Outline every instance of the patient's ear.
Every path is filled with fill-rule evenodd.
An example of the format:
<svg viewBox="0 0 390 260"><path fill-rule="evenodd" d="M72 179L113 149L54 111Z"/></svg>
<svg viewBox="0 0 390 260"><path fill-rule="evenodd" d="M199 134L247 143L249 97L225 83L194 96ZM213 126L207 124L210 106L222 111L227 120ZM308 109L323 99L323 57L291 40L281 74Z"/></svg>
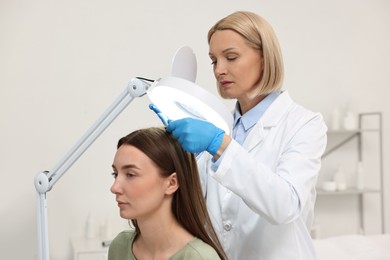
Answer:
<svg viewBox="0 0 390 260"><path fill-rule="evenodd" d="M176 172L173 172L167 179L167 185L166 194L169 195L170 195L176 192L176 191L179 187L179 183L178 181Z"/></svg>

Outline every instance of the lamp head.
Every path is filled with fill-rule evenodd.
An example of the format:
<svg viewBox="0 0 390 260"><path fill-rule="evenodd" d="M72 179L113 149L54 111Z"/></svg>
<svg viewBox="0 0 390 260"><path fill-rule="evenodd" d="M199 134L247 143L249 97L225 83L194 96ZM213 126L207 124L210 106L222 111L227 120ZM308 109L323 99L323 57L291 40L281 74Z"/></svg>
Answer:
<svg viewBox="0 0 390 260"><path fill-rule="evenodd" d="M229 135L231 133L231 129L233 122L233 118L232 114L222 102L219 98L195 84L196 72L196 58L191 48L187 47L181 47L176 53L173 60L171 72L172 76L155 81L148 90L147 94L152 103L156 105L169 119L174 120L190 117L208 121L223 130Z"/></svg>
<svg viewBox="0 0 390 260"><path fill-rule="evenodd" d="M197 64L196 57L193 51L190 47L185 46L180 48L176 51L176 52L172 61L171 70L171 76L175 77L180 78L186 79L192 82L195 82L197 71Z"/></svg>
<svg viewBox="0 0 390 260"><path fill-rule="evenodd" d="M188 117L209 121L223 130L229 135L231 132L231 127L233 123L233 118L232 114L222 102L219 98L192 82L181 78L171 77L167 77L157 81L151 86L147 92L147 94L151 102L157 106L169 119L174 120L180 119Z"/></svg>

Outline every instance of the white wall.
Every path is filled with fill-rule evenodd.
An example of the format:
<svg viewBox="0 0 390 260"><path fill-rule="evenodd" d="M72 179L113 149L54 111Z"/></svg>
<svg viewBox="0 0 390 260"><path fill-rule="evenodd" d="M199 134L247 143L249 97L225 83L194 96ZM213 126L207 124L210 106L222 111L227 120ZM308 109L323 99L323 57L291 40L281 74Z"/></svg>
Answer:
<svg viewBox="0 0 390 260"><path fill-rule="evenodd" d="M296 101L315 111L321 111L328 120L333 107L348 102L354 112L379 111L384 112L384 158L389 158L390 142L388 135L390 107L388 100L389 75L390 45L390 2L386 0L272 1L226 1L222 0L208 1L125 1L79 0L25 1L1 0L0 5L0 156L1 160L0 169L0 259L37 259L37 251L34 177L39 171L51 169L121 92L131 77L140 76L154 78L168 76L172 57L178 46L189 45L196 51L198 62L198 84L216 94L208 53L206 34L210 26L224 16L236 10L251 10L264 16L273 26L279 37L284 55L286 70L285 87ZM52 259L62 260L71 258L70 236L83 236L85 220L91 211L101 224L109 217L115 233L127 224L118 217L113 195L108 191L111 184L111 164L118 138L137 128L160 124L156 117L147 109L148 101L146 97L134 101L66 174L48 194L49 236ZM386 176L386 201L390 201L390 178ZM387 233L390 231L390 209L386 208ZM385 160L384 171L388 173L390 164ZM331 226L337 229L343 225L335 221Z"/></svg>

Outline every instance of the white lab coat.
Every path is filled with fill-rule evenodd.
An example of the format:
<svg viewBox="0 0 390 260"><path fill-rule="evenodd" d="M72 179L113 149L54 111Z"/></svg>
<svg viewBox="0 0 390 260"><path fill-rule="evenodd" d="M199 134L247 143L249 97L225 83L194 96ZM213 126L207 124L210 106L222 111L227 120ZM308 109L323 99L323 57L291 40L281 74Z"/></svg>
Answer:
<svg viewBox="0 0 390 260"><path fill-rule="evenodd" d="M313 211L316 195L315 187L321 163L321 157L325 149L327 141L326 134L327 128L321 115L310 111L293 102L286 90L273 102L250 132L242 146L233 140L225 151L216 172L211 169L211 156L207 153L201 154L198 159L198 165L209 211L213 224L224 248L230 260L250 260L254 259L271 260L311 260L316 259L315 251L310 235L310 228L313 218Z"/></svg>

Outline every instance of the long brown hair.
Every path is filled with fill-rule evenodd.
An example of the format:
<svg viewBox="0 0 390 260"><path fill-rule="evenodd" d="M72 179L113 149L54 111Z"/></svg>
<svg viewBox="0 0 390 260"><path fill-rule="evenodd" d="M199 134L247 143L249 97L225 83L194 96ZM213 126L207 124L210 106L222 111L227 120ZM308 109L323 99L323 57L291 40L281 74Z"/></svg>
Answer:
<svg viewBox="0 0 390 260"><path fill-rule="evenodd" d="M180 224L193 235L213 247L219 255L221 259L227 259L214 229L207 211L205 200L203 196L196 160L194 155L184 151L180 144L171 134L166 132L164 128L151 127L137 130L122 138L118 141L117 148L125 144L134 146L148 156L160 169L160 173L163 177L167 177L175 171L179 182L179 187L173 196L172 209L174 215ZM131 220L135 228L136 237L141 233L135 219Z"/></svg>

